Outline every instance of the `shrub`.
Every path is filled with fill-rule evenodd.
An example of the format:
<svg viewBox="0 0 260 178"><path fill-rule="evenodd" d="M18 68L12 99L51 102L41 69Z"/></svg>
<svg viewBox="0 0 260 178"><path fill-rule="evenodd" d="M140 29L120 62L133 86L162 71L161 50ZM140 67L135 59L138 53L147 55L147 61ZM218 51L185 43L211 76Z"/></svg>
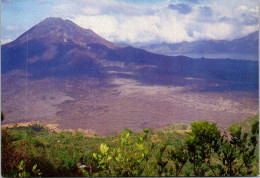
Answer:
<svg viewBox="0 0 260 178"><path fill-rule="evenodd" d="M257 119L255 122L251 119L251 130L244 124L245 129L238 125L234 124L227 130L221 133L215 123L208 123L207 121L193 122L188 133L175 133L174 130L167 130L153 131L150 129L144 129L142 133L131 132L128 128L119 135L104 137L85 137L80 133L63 132L57 133L38 125L23 127L17 127L2 130L2 174L9 177L16 176L98 176L227 176L258 175L258 149L258 140L259 128ZM85 164L84 168L78 169L77 164Z"/></svg>

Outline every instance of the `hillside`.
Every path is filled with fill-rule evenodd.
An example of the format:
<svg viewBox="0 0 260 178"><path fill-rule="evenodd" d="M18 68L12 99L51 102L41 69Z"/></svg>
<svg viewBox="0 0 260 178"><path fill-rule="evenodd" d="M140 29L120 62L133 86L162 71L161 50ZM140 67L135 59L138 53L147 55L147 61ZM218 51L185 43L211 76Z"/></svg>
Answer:
<svg viewBox="0 0 260 178"><path fill-rule="evenodd" d="M2 98L1 108L7 118L2 124L40 121L49 124L55 124L60 129L87 129L102 135L110 135L127 127L139 132L146 127L162 127L168 124L182 122L189 123L193 121L206 119L224 125L229 125L243 118L256 114L258 110L258 61L232 60L195 59L182 56L172 57L155 54L147 51L129 46L121 46L108 41L98 35L90 29L83 29L71 21L58 18L47 18L31 28L15 40L2 46L1 74Z"/></svg>
<svg viewBox="0 0 260 178"><path fill-rule="evenodd" d="M174 43L170 43L154 44L146 46L142 46L141 48L151 52L163 54L172 53L170 54L179 53L183 53L181 54L189 53L212 54L224 53L245 54L253 54L258 55L258 51L259 33L258 31L255 32L250 34L244 37L237 39L229 41L225 40L208 40L189 42Z"/></svg>
<svg viewBox="0 0 260 178"><path fill-rule="evenodd" d="M70 21L59 18L47 18L27 31L15 40L2 46L2 75L12 70L20 70L25 71L33 77L38 77L42 78L56 75L61 76L84 75L93 76L98 78L109 77L109 70L114 70L117 72L132 72L138 75L128 76L133 77L138 80L148 80L137 74L142 73L154 73L159 77L164 72L167 76L172 75L176 77L189 77L213 80L220 79L228 81L239 81L243 82L252 81L255 85L256 81L255 75L257 70L256 62L233 60L195 60L184 56L174 57L169 57L161 55L157 55L146 51L128 46L119 46L100 37L91 30L82 28ZM202 46L203 49L209 52L211 51ZM226 47L221 44L222 48L218 50L222 50ZM121 62L124 66L117 66ZM244 42L252 41L243 39ZM236 43L241 45L240 40ZM234 73L237 68L241 69ZM197 48L196 52L200 52Z"/></svg>
<svg viewBox="0 0 260 178"><path fill-rule="evenodd" d="M73 133L67 131L57 132L37 124L26 126L14 126L8 129L2 129L2 164L2 175L10 177L20 174L26 176L41 176L46 177L53 176L57 177L64 176L154 176L247 176L255 176L259 174L258 141L254 142L254 138L258 138L258 128L251 130L252 125L258 126L258 115L247 119L238 124L241 128L242 132L240 134L240 127L233 125L229 128L225 127L221 128L212 123L204 122L195 122L190 125L186 124L174 124L157 130L145 129L143 133L138 133L134 132L129 129L125 129L121 134L116 134L113 136L99 137L93 136L91 137L85 136L80 132ZM198 152L193 150L195 145ZM224 163L231 160L229 165ZM247 163L245 167L243 160ZM247 136L244 132L250 133ZM208 147L203 147L206 143ZM228 169L230 165L232 169ZM223 137L220 137L220 132Z"/></svg>

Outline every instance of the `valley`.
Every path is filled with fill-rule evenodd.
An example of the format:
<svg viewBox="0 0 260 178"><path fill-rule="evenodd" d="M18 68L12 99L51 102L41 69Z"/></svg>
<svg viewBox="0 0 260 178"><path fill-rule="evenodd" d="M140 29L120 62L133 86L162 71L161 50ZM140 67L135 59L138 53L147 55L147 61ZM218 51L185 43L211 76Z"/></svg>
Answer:
<svg viewBox="0 0 260 178"><path fill-rule="evenodd" d="M111 135L121 132L125 127L139 132L144 128L158 128L177 123L190 123L196 120L204 120L217 123L221 126L226 126L258 113L258 61L223 59L198 59L181 56L172 57L151 53L141 49L115 44L104 39L88 29L83 29L70 21L59 18L47 18L23 34L12 42L2 46L2 73L1 88L2 99L1 108L5 115L2 125L38 121L45 125L51 124L60 129L85 129L98 135Z"/></svg>
<svg viewBox="0 0 260 178"><path fill-rule="evenodd" d="M101 81L86 76L78 78L66 78L62 79L48 78L37 80L28 79L27 84L27 92L25 86L25 79L2 81L3 88L2 91L2 108L7 118L2 124L18 123L22 122L39 121L44 125L51 124L55 124L60 129L70 129L74 130L81 129L91 130L99 135L112 135L115 133L120 133L123 129L128 128L137 131L142 131L143 128L159 128L170 124L181 123L189 123L198 120L206 120L212 122L216 122L221 126L230 125L244 118L258 113L258 100L257 91L239 91L221 92L211 91L205 92L192 90L194 86L181 86L145 85L133 79L119 78L113 78ZM15 97L12 93L16 93Z"/></svg>

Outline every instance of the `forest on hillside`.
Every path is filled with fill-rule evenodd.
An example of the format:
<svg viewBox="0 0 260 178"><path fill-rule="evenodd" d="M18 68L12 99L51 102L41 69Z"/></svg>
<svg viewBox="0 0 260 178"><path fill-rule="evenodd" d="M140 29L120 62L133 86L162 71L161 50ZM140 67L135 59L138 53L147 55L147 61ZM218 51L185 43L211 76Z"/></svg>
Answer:
<svg viewBox="0 0 260 178"><path fill-rule="evenodd" d="M1 130L2 138L2 176L9 177L21 177L40 176L44 177L51 176L119 176L255 176L259 174L259 148L258 139L259 129L258 116L254 116L233 125L228 128L224 128L218 127L216 123L210 123L206 121L196 121L190 124L175 124L159 129L144 129L142 133L133 132L129 129L123 130L121 134L116 134L112 136L95 137L88 137L79 132L74 133L66 131L58 132L52 130L46 127L36 124L24 127L15 125L11 128L6 128Z"/></svg>

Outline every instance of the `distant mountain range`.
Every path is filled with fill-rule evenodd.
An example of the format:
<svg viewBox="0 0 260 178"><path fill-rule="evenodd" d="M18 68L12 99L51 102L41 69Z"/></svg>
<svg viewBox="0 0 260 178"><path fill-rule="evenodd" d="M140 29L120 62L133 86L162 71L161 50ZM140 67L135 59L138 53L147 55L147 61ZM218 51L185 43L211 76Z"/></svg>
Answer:
<svg viewBox="0 0 260 178"><path fill-rule="evenodd" d="M206 54L213 53L211 54L223 53L227 53L248 54L254 54L258 55L259 31L255 32L250 34L244 37L230 41L224 40L219 40L197 41L193 42L169 43L153 44L145 46L141 46L140 48L144 49L151 52L163 54L167 54L182 53L182 54L189 53L197 53Z"/></svg>

